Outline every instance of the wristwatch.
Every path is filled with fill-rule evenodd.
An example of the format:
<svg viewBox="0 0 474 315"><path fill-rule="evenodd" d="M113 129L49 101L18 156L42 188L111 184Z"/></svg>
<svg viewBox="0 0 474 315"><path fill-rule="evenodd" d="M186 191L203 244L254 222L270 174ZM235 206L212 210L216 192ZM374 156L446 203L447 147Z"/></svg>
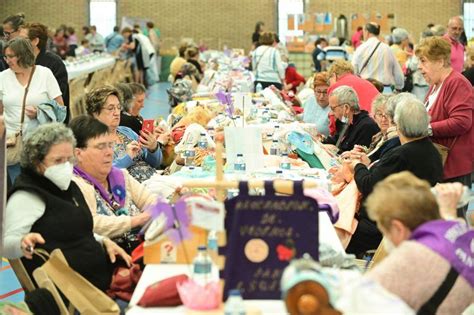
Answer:
<svg viewBox="0 0 474 315"><path fill-rule="evenodd" d="M429 125L428 128L428 136L433 136L433 133L431 125Z"/></svg>

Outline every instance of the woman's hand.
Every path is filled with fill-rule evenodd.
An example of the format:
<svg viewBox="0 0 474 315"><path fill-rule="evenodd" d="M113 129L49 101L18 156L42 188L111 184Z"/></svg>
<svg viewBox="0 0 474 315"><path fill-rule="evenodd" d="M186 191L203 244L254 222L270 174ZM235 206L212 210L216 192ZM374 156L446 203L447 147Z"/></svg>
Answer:
<svg viewBox="0 0 474 315"><path fill-rule="evenodd" d="M103 243L103 245L106 251L109 256L111 262L114 263L116 262L116 257L118 256L122 258L124 260L128 267L131 267L132 263L132 259L130 255L129 255L119 246L114 242L108 238L104 238Z"/></svg>
<svg viewBox="0 0 474 315"><path fill-rule="evenodd" d="M338 154L337 153L339 150L335 145L329 144L323 144L323 147L327 150L334 154Z"/></svg>
<svg viewBox="0 0 474 315"><path fill-rule="evenodd" d="M25 108L25 115L31 119L36 119L37 115L37 108L36 106L26 105Z"/></svg>
<svg viewBox="0 0 474 315"><path fill-rule="evenodd" d="M144 226L143 225L148 222L151 218L150 214L146 211L144 212L143 212L138 215L131 217L131 226L132 228Z"/></svg>
<svg viewBox="0 0 474 315"><path fill-rule="evenodd" d="M436 198L439 206L439 210L442 218L449 220L457 218L457 204L461 197L463 193L464 188L461 183L445 183L443 184L437 184L435 187L437 194Z"/></svg>
<svg viewBox="0 0 474 315"><path fill-rule="evenodd" d="M150 152L154 152L156 151L158 147L158 143L156 138L153 133L149 133L148 131L142 131L144 130L140 131L140 143L141 143L143 147L147 148Z"/></svg>
<svg viewBox="0 0 474 315"><path fill-rule="evenodd" d="M28 233L22 238L21 243L21 248L24 256L28 259L32 259L33 254L34 250L36 244L44 244L45 242L44 238L38 233Z"/></svg>
<svg viewBox="0 0 474 315"><path fill-rule="evenodd" d="M361 163L367 166L369 166L371 162L371 161L368 157L364 152L356 151L354 151L354 150L350 152L350 156L351 160L359 160L360 162Z"/></svg>
<svg viewBox="0 0 474 315"><path fill-rule="evenodd" d="M129 143L126 148L126 152L133 160L140 152L140 147L138 142L137 141L133 141Z"/></svg>

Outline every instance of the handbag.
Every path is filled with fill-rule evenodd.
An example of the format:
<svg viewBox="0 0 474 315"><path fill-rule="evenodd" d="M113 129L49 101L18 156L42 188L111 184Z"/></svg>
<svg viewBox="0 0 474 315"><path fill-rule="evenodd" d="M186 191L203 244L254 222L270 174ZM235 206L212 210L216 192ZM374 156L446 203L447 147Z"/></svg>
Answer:
<svg viewBox="0 0 474 315"><path fill-rule="evenodd" d="M438 143L433 142L433 144L439 153L441 157L443 167L445 165L449 152L453 147L457 139L457 137L456 137L449 148L445 146Z"/></svg>
<svg viewBox="0 0 474 315"><path fill-rule="evenodd" d="M7 150L7 165L14 165L20 162L21 153L23 150L23 140L22 136L25 112L26 99L28 92L29 87L36 67L34 65L31 72L23 97L21 114L20 129L15 135L8 137L6 142Z"/></svg>
<svg viewBox="0 0 474 315"><path fill-rule="evenodd" d="M69 266L61 250L57 249L53 250L50 254L42 249L35 249L34 253L46 262L40 268L45 271L48 276L70 302L79 312L80 314L87 315L103 314L104 315L117 315L120 311L118 305L102 291L97 288L86 279Z"/></svg>
<svg viewBox="0 0 474 315"><path fill-rule="evenodd" d="M182 304L182 302L178 292L177 285L187 280L188 276L183 274L175 276L159 281L147 287L142 297L138 303L138 305L143 307L166 306L177 306Z"/></svg>
<svg viewBox="0 0 474 315"><path fill-rule="evenodd" d="M125 301L130 301L136 286L141 276L142 272L138 264L132 264L131 267L120 265L116 267L113 274L111 283L110 288L107 292L107 295L112 298L118 298Z"/></svg>

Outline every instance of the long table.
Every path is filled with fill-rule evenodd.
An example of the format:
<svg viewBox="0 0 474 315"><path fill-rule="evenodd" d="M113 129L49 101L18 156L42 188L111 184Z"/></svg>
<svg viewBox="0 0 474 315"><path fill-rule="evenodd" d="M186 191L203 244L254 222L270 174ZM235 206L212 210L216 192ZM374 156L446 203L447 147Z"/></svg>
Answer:
<svg viewBox="0 0 474 315"><path fill-rule="evenodd" d="M66 68L68 73L68 79L71 80L81 76L86 75L99 70L113 66L116 62L115 57L111 56L101 56L99 57L92 57L93 59L76 63L72 63L66 64Z"/></svg>
<svg viewBox="0 0 474 315"><path fill-rule="evenodd" d="M127 311L126 315L138 315L159 314L174 315L189 314L190 311L185 306L171 307L156 307L144 308L136 305L140 299L148 286L158 281L180 274L186 274L190 277L190 266L179 264L150 264L146 266L132 297L130 304L131 308ZM325 243L329 245L335 250L344 254L344 250L331 223L328 215L324 212L319 212L319 233L320 243ZM245 300L246 309L259 309L262 315L273 315L288 314L282 300ZM207 315L222 314L222 310L216 310L216 312L208 312Z"/></svg>

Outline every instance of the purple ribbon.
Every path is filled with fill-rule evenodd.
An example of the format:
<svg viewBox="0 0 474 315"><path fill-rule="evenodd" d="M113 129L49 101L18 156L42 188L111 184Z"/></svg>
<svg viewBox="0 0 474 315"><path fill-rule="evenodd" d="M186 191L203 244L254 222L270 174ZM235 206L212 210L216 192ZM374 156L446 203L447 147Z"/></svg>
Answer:
<svg viewBox="0 0 474 315"><path fill-rule="evenodd" d="M233 117L234 111L234 107L233 105L231 93L227 93L222 91L220 91L215 94L215 95L218 100L221 104L225 105L225 109L228 116Z"/></svg>
<svg viewBox="0 0 474 315"><path fill-rule="evenodd" d="M187 204L184 198L182 198L177 201L175 205L171 205L164 201L159 199L155 204L150 206L147 210L149 211L151 216L153 220L158 218L163 213L166 219L165 226L165 232L169 238L175 245L180 243L182 241L191 238L191 233L189 230L189 226L191 222L190 218L187 212Z"/></svg>

